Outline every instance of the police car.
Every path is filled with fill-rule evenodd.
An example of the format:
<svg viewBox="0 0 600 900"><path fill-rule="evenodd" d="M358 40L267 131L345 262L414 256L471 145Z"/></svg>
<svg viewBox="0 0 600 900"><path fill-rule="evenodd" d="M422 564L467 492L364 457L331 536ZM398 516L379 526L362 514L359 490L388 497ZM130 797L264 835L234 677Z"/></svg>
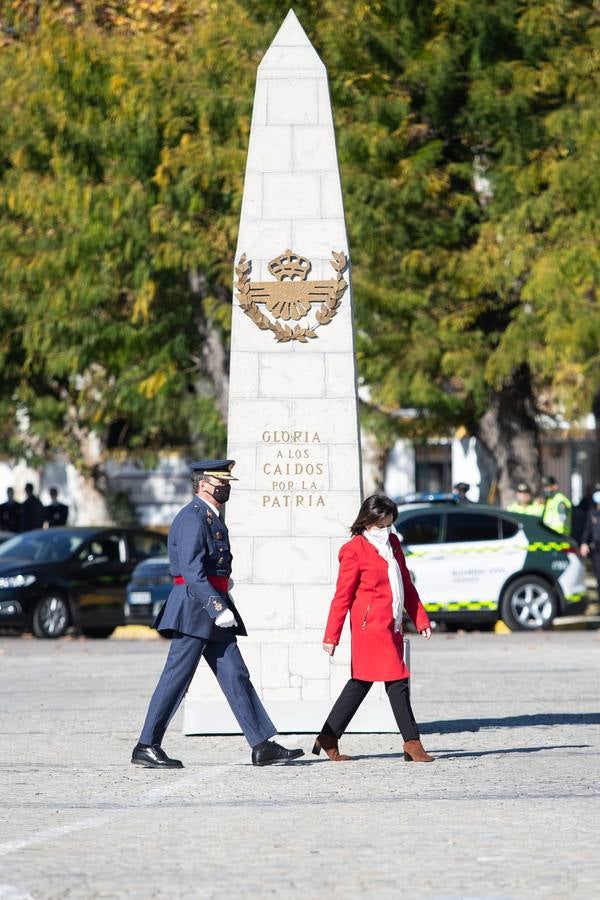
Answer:
<svg viewBox="0 0 600 900"><path fill-rule="evenodd" d="M430 618L448 624L493 622L501 618L511 630L532 631L549 628L556 616L581 612L586 606L584 578L585 570L575 543L545 526L537 518L480 504L442 504L420 503L401 506L395 526L401 540L409 570Z"/></svg>

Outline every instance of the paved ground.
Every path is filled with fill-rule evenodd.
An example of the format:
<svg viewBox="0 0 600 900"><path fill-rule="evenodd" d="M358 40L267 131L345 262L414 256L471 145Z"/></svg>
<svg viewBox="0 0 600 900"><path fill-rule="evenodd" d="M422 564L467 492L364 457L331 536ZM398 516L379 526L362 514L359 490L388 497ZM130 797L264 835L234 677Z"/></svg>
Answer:
<svg viewBox="0 0 600 900"><path fill-rule="evenodd" d="M600 631L532 635L436 635L429 644L413 641L414 705L428 748L438 756L434 765L404 764L398 736L347 735L342 748L356 755L354 763L336 765L307 755L303 763L283 768L252 769L243 739L234 737L184 738L175 720L166 747L187 762L184 771L167 773L132 768L128 761L149 693L166 652L165 642L0 639L0 898L159 897L335 897L454 898L597 897L599 876ZM310 737L284 739L310 749Z"/></svg>

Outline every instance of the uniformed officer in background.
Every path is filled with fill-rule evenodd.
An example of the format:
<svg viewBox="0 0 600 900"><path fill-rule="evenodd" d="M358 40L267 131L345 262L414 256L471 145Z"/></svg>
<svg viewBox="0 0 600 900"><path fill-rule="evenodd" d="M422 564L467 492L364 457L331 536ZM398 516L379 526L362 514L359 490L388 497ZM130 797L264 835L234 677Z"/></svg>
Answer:
<svg viewBox="0 0 600 900"><path fill-rule="evenodd" d="M470 484L463 482L459 482L453 485L452 493L454 497L458 502L463 503L469 503L471 502L467 496L467 493L470 489Z"/></svg>
<svg viewBox="0 0 600 900"><path fill-rule="evenodd" d="M593 566L594 572L598 585L598 594L600 598L600 485L596 485L595 489L592 495L592 505L589 511L584 529L582 535L582 541L580 547L581 554L584 558L589 555Z"/></svg>
<svg viewBox="0 0 600 900"><path fill-rule="evenodd" d="M49 527L58 527L66 525L68 517L69 507L58 500L58 491L56 487L52 487L49 492L51 499L51 503L44 507L44 512L45 524Z"/></svg>
<svg viewBox="0 0 600 900"><path fill-rule="evenodd" d="M232 557L227 529L221 516L222 505L228 501L231 488L233 460L202 460L192 466L193 500L180 510L173 521L168 538L170 569L174 585L153 626L162 634L172 639L167 661L151 700L139 741L132 753L132 764L155 768L182 768L181 761L169 758L161 746L163 737L188 688L202 656L211 668L252 750L252 763L259 766L287 762L303 755L302 749L289 750L270 740L277 732L255 690L237 644L236 636L248 634L228 591Z"/></svg>
<svg viewBox="0 0 600 900"><path fill-rule="evenodd" d="M545 502L542 517L543 524L544 524L558 533L567 536L571 535L572 515L572 505L569 499L560 491L557 479L552 475L547 475L542 479L542 483Z"/></svg>
<svg viewBox="0 0 600 900"><path fill-rule="evenodd" d="M7 490L7 502L0 504L0 530L3 530L16 533L20 530L20 504L14 500L14 489L10 486Z"/></svg>
<svg viewBox="0 0 600 900"><path fill-rule="evenodd" d="M544 511L544 504L533 498L533 494L528 484L524 482L520 482L516 487L515 496L515 500L507 506L507 511L519 513L534 516L541 518Z"/></svg>

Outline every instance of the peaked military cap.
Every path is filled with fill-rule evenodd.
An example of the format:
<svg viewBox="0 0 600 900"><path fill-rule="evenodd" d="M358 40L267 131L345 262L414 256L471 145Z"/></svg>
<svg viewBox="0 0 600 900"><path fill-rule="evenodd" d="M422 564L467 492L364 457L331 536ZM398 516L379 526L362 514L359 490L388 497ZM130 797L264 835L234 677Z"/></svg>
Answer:
<svg viewBox="0 0 600 900"><path fill-rule="evenodd" d="M524 482L520 482L517 486L515 491L520 492L532 493L531 489L528 484Z"/></svg>
<svg viewBox="0 0 600 900"><path fill-rule="evenodd" d="M548 486L552 486L554 484L558 484L558 482L555 476L553 475L547 475L542 478L542 485L548 487Z"/></svg>
<svg viewBox="0 0 600 900"><path fill-rule="evenodd" d="M191 468L192 472L201 472L225 480L239 480L231 474L236 461L229 459L219 459L217 460L200 460L191 464Z"/></svg>

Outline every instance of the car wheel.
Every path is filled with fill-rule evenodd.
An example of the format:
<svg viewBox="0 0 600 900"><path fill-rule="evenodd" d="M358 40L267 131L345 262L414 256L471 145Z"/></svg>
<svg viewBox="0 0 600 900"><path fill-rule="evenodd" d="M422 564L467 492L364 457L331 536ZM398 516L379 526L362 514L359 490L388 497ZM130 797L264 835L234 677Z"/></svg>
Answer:
<svg viewBox="0 0 600 900"><path fill-rule="evenodd" d="M38 602L33 612L32 627L34 635L39 638L58 638L65 634L69 625L70 616L68 603L65 597L58 593L49 593Z"/></svg>
<svg viewBox="0 0 600 900"><path fill-rule="evenodd" d="M94 639L102 639L110 637L115 630L115 627L110 627L94 627L82 628L82 634L86 637Z"/></svg>
<svg viewBox="0 0 600 900"><path fill-rule="evenodd" d="M507 626L512 630L532 631L549 629L557 613L557 597L550 584L540 577L531 575L521 577L512 582L504 591L501 599L500 608L501 617Z"/></svg>

